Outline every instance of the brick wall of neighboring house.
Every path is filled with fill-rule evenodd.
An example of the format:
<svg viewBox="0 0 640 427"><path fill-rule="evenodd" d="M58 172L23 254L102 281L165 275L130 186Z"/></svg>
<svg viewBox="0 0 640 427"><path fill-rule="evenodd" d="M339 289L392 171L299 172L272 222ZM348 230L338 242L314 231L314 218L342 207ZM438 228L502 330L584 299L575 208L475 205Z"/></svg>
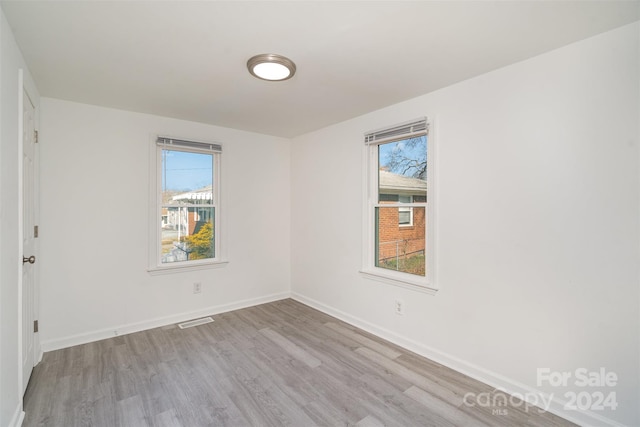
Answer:
<svg viewBox="0 0 640 427"><path fill-rule="evenodd" d="M197 212L196 213L196 208L189 208L188 217L188 235L190 236L199 232L202 227L208 222L201 220Z"/></svg>
<svg viewBox="0 0 640 427"><path fill-rule="evenodd" d="M188 235L190 236L194 234L195 233L195 229L197 225L197 217L196 212L192 209L194 208L189 208L191 209L188 209L187 217L188 229Z"/></svg>
<svg viewBox="0 0 640 427"><path fill-rule="evenodd" d="M378 219L379 229L379 243L378 256L380 261L387 259L394 259L397 253L399 257L416 253L423 253L425 248L425 208L413 207L413 225L409 226L399 226L399 208L380 208Z"/></svg>

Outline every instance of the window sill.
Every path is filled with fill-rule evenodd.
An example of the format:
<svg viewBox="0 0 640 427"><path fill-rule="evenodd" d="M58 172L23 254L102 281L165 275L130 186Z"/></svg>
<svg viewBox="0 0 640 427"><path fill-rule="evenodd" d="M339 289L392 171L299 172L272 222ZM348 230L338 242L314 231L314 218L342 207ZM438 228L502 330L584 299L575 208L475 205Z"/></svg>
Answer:
<svg viewBox="0 0 640 427"><path fill-rule="evenodd" d="M375 270L368 269L364 270L360 270L360 274L365 278L401 287L430 295L435 295L439 289L432 287L424 280L411 280L410 278L406 278L401 275L396 276L396 274L379 272Z"/></svg>
<svg viewBox="0 0 640 427"><path fill-rule="evenodd" d="M159 267L153 267L147 269L148 273L153 276L158 275L169 274L201 270L210 269L221 268L226 267L229 261L223 260L217 261L203 263L199 263L190 265L174 265Z"/></svg>

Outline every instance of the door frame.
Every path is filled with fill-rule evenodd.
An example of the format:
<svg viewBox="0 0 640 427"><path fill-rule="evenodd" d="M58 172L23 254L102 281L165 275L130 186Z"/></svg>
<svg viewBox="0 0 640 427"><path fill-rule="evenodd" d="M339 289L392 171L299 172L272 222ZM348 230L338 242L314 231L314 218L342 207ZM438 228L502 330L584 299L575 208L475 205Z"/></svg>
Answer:
<svg viewBox="0 0 640 427"><path fill-rule="evenodd" d="M24 408L23 401L25 384L23 384L23 328L33 328L33 325L24 325L22 320L23 310L22 268L23 246L23 205L24 201L23 188L23 163L24 149L23 130L24 124L23 109L25 101L24 97L25 91L34 107L34 130L39 130L39 98L38 93L30 78L25 79L24 69L20 68L18 73L18 156L17 160L18 164L18 256L19 261L18 270L18 360L18 390L21 408ZM34 212L35 224L39 224L39 192L40 188L39 181L39 151L37 142L34 148L34 189L35 195ZM35 262L34 267L33 307L35 320L39 318L39 263ZM42 353L39 333L34 333L34 367L42 360ZM34 255L39 258L39 246L37 238L34 247Z"/></svg>

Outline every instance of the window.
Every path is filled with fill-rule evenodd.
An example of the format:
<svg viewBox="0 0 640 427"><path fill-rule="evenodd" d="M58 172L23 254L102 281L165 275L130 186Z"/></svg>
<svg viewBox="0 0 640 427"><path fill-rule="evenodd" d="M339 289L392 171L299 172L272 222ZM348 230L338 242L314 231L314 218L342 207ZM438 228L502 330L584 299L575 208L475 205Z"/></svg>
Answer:
<svg viewBox="0 0 640 427"><path fill-rule="evenodd" d="M399 219L399 226L413 226L413 208L409 207L398 207ZM399 195L398 200L399 203L413 203L413 196L409 195Z"/></svg>
<svg viewBox="0 0 640 427"><path fill-rule="evenodd" d="M206 267L221 262L220 219L220 159L223 148L217 144L194 142L162 137L157 137L152 150L152 160L154 176L151 230L150 261L150 271L156 271Z"/></svg>
<svg viewBox="0 0 640 427"><path fill-rule="evenodd" d="M365 134L367 169L365 215L365 246L362 272L369 277L409 287L430 290L434 290L433 217L433 151L428 140L428 128L426 118Z"/></svg>

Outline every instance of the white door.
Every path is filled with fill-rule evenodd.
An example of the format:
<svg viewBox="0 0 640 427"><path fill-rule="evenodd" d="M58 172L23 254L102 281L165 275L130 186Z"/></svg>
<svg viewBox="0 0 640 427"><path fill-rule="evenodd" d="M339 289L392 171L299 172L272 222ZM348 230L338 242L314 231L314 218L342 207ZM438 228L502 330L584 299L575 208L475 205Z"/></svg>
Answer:
<svg viewBox="0 0 640 427"><path fill-rule="evenodd" d="M23 91L23 98L23 199L23 258L22 293L22 333L23 393L25 391L35 363L35 338L34 334L35 306L35 257L36 253L35 236L36 184L35 123L35 109L26 91Z"/></svg>

